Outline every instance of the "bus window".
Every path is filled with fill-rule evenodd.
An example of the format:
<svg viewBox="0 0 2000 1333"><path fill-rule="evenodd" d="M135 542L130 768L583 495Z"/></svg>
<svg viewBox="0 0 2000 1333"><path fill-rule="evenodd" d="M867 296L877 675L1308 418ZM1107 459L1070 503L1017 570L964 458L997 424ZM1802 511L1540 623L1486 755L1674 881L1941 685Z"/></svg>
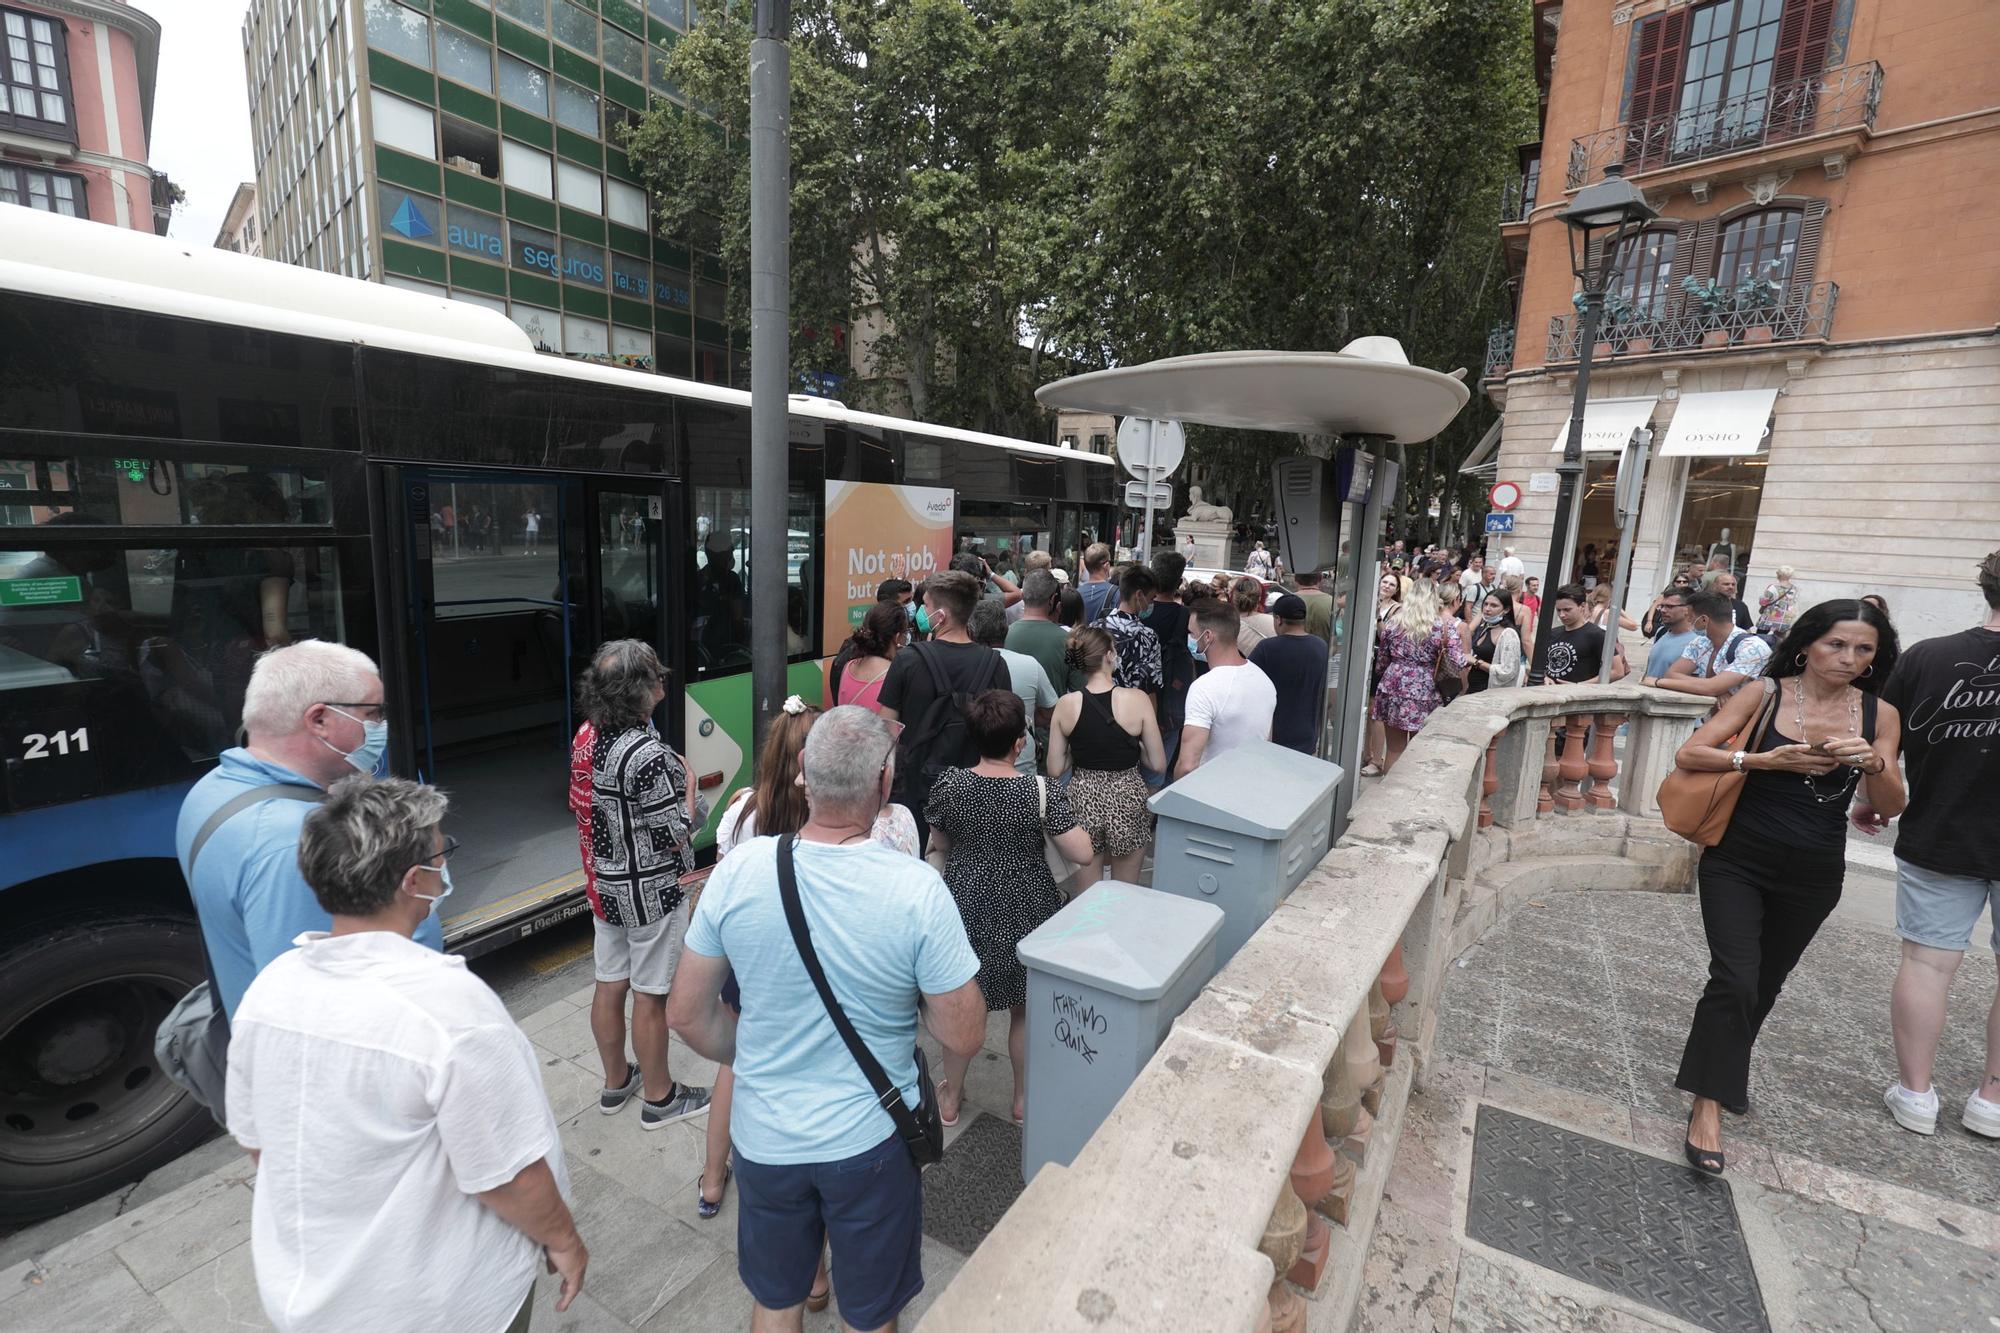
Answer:
<svg viewBox="0 0 2000 1333"><path fill-rule="evenodd" d="M19 456L0 458L0 527L31 527L56 520L84 525L171 526L269 526L324 525L331 522L326 469L312 466L173 461L143 455L136 447L130 457Z"/></svg>
<svg viewBox="0 0 2000 1333"><path fill-rule="evenodd" d="M695 487L694 500L696 546L690 596L690 623L694 673L698 677L748 670L751 662L750 619L750 491L746 488ZM823 500L806 485L795 483L789 496L786 545L787 619L787 657L815 656L821 609L814 554L814 534L819 531Z"/></svg>
<svg viewBox="0 0 2000 1333"><path fill-rule="evenodd" d="M0 745L6 755L6 808L18 809L193 777L202 763L236 742L244 693L255 658L266 648L308 637L341 640L344 624L334 548L324 545L260 546L204 542L180 547L128 547L104 540L49 541L82 524L56 520L42 526L44 550L0 552Z"/></svg>

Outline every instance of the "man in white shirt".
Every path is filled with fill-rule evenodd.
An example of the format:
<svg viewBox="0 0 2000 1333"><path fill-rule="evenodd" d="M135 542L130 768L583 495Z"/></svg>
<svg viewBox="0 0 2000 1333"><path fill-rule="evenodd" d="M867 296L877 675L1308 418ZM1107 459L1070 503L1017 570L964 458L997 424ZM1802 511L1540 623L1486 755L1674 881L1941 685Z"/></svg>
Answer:
<svg viewBox="0 0 2000 1333"><path fill-rule="evenodd" d="M1497 572L1501 580L1511 577L1526 577L1526 567L1523 561L1519 559L1513 547L1505 547L1502 558L1498 563Z"/></svg>
<svg viewBox="0 0 2000 1333"><path fill-rule="evenodd" d="M1260 668L1248 662L1238 650L1239 619L1233 607L1218 600L1203 600L1194 607L1190 648L1205 654L1209 670L1197 679L1189 691L1175 778L1184 777L1205 762L1252 740L1269 740L1277 702L1276 687Z"/></svg>
<svg viewBox="0 0 2000 1333"><path fill-rule="evenodd" d="M474 1333L525 1333L537 1270L544 1260L562 1277L556 1310L565 1311L582 1287L588 1256L570 1214L560 1141L532 1048L497 996L456 958L414 943L411 935L451 890L447 859L456 845L441 834L445 795L415 782L354 776L337 783L304 822L297 849L303 875L331 919L331 932L308 931L252 980L233 1018L227 1086L227 1127L257 1163L251 1252L265 1313L282 1332L452 1328Z"/></svg>

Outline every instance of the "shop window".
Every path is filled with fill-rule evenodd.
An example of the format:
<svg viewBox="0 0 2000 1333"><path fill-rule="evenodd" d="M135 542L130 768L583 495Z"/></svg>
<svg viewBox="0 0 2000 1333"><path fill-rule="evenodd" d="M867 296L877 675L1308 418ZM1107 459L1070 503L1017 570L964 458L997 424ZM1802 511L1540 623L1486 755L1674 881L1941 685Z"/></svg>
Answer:
<svg viewBox="0 0 2000 1333"><path fill-rule="evenodd" d="M529 306L516 302L511 305L509 315L527 334L538 352L562 352L561 316L555 311Z"/></svg>
<svg viewBox="0 0 2000 1333"><path fill-rule="evenodd" d="M1690 470L1676 532L1676 569L1718 555L1726 557L1741 582L1750 562L1768 459L1764 455L1689 459Z"/></svg>
<svg viewBox="0 0 2000 1333"><path fill-rule="evenodd" d="M566 316L564 322L564 349L570 355L582 357L602 357L608 355L610 346L607 326L602 322L583 319L576 316Z"/></svg>

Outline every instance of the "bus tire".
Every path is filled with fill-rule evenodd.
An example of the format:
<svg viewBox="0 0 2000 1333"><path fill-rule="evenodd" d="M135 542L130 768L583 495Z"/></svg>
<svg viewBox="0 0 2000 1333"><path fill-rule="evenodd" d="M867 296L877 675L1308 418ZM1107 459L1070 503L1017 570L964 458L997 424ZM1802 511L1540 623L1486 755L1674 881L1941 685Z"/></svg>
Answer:
<svg viewBox="0 0 2000 1333"><path fill-rule="evenodd" d="M139 910L128 914L95 914L34 930L0 950L0 1221L21 1222L56 1214L103 1196L188 1152L219 1131L210 1113L162 1074L153 1055L154 1034L168 1009L205 974L197 924L187 916Z"/></svg>

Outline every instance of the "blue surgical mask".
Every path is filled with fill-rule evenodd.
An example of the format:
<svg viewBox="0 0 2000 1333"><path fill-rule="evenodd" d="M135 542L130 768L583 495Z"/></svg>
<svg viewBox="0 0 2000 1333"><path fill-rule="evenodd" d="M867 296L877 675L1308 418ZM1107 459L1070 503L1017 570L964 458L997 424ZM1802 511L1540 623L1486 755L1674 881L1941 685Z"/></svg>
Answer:
<svg viewBox="0 0 2000 1333"><path fill-rule="evenodd" d="M389 726L386 720L376 721L365 721L329 704L331 710L361 725L364 731L364 739L360 747L351 752L342 752L323 739L321 743L334 752L339 753L359 772L366 775L374 775L381 767L386 756L389 734Z"/></svg>
<svg viewBox="0 0 2000 1333"><path fill-rule="evenodd" d="M439 903L452 896L453 886L448 863L442 867L420 866L417 869L435 872L440 876L441 891L434 895L429 895L412 892L412 896L431 903L431 911L435 913Z"/></svg>
<svg viewBox="0 0 2000 1333"><path fill-rule="evenodd" d="M920 632L928 634L932 629L931 620L927 608L919 605L914 613L914 623Z"/></svg>

